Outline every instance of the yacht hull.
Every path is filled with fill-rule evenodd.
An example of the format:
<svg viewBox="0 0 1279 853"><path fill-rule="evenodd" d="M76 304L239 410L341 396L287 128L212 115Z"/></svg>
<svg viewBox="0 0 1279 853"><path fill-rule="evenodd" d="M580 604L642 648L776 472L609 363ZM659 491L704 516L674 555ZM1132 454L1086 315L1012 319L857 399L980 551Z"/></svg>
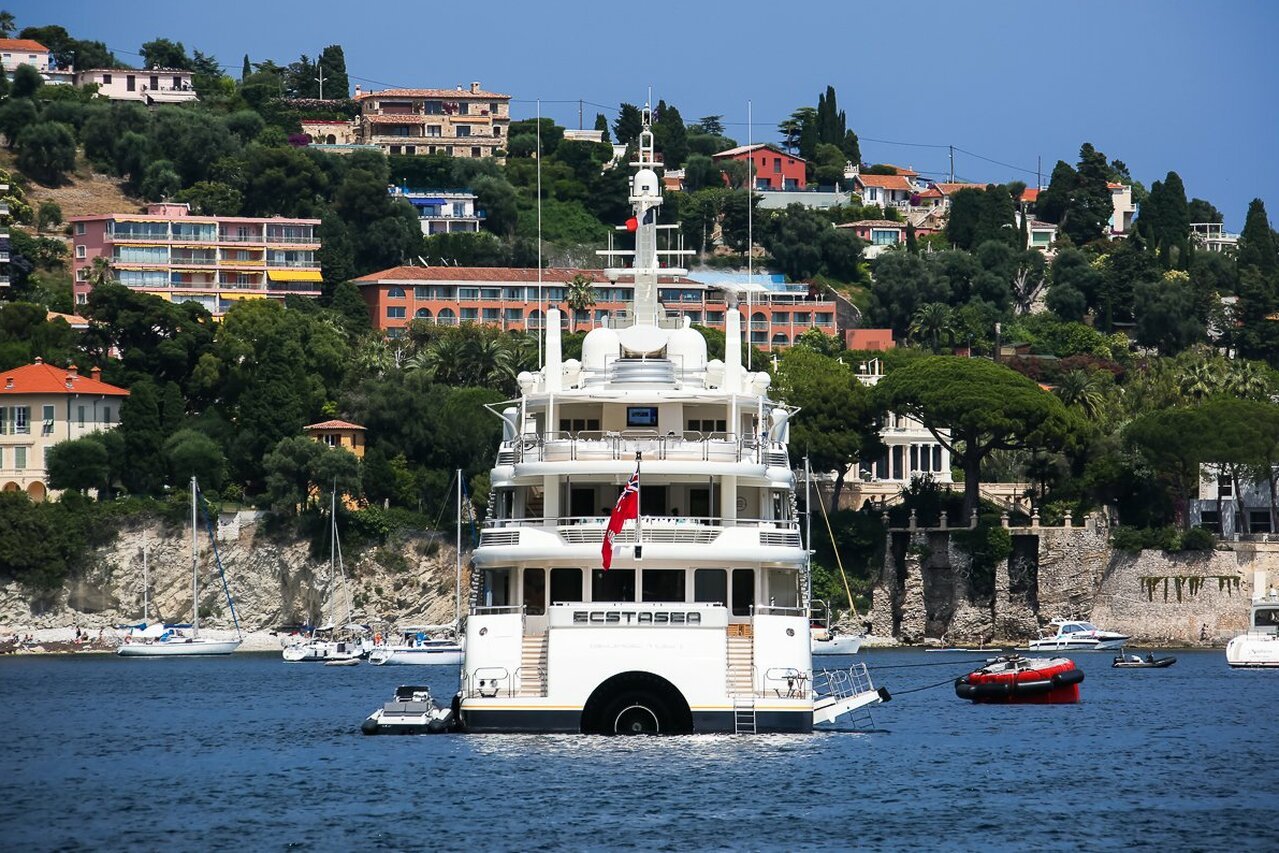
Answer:
<svg viewBox="0 0 1279 853"><path fill-rule="evenodd" d="M582 708L539 708L528 706L489 707L479 708L464 702L462 706L462 722L466 731L473 733L580 733L582 729ZM796 709L770 709L763 706L755 706L755 733L809 733L813 727L813 712L811 707ZM692 711L693 734L736 734L734 709L729 705L722 708Z"/></svg>
<svg viewBox="0 0 1279 853"><path fill-rule="evenodd" d="M369 662L373 665L411 665L434 666L459 666L463 659L463 650L459 647L450 649L396 648L379 648L370 653Z"/></svg>
<svg viewBox="0 0 1279 853"><path fill-rule="evenodd" d="M838 635L829 640L823 640L813 639L811 643L811 652L812 656L835 655L853 655L859 652L864 637L853 635Z"/></svg>
<svg viewBox="0 0 1279 853"><path fill-rule="evenodd" d="M1228 643L1226 651L1227 662L1231 668L1248 669L1264 669L1279 668L1279 635L1241 635L1233 639Z"/></svg>
<svg viewBox="0 0 1279 853"><path fill-rule="evenodd" d="M122 645L116 650L116 654L123 657L207 656L228 655L235 651L241 644L241 640L229 640L225 641L196 639L188 641L146 643L131 643Z"/></svg>

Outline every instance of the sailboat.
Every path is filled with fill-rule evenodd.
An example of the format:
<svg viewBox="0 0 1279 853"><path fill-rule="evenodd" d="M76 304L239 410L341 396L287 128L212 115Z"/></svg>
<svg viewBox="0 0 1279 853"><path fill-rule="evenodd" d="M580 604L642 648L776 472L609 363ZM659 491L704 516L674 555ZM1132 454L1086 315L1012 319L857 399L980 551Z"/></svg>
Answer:
<svg viewBox="0 0 1279 853"><path fill-rule="evenodd" d="M318 662L346 664L356 662L366 654L362 635L368 632L364 626L351 623L351 599L342 564L337 524L336 507L337 484L335 478L331 497L330 524L331 543L330 572L331 582L335 584L341 578L342 589L346 595L347 608L345 621L340 629L334 621L316 629L310 638L285 647L281 653L285 662Z"/></svg>
<svg viewBox="0 0 1279 853"><path fill-rule="evenodd" d="M194 475L191 479L191 507L192 531L191 546L193 609L191 624L158 624L150 626L143 625L141 630L126 636L124 642L117 650L117 655L129 657L194 656L227 655L235 651L242 643L238 620L235 616L234 603L227 590L227 598L237 630L237 639L220 640L199 636L198 514L198 484ZM216 542L213 549L216 558ZM144 590L144 611L146 593ZM144 567L146 555L144 548Z"/></svg>
<svg viewBox="0 0 1279 853"><path fill-rule="evenodd" d="M397 631L400 640L375 647L369 655L369 662L374 665L461 665L463 656L463 646L459 640L458 621L460 617L461 576L461 531L463 498L462 491L462 472L460 468L456 473L457 487L456 559L455 566L455 618L451 625L400 626Z"/></svg>

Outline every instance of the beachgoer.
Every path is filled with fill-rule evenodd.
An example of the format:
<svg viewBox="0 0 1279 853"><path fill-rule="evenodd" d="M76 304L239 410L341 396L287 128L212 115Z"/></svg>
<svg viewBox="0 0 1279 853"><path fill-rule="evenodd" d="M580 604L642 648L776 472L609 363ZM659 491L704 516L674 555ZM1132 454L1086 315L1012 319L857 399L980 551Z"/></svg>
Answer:
<svg viewBox="0 0 1279 853"><path fill-rule="evenodd" d="M1205 622L1201 628L1199 637L1201 641L1205 641L1208 639L1207 630L1207 626Z"/></svg>

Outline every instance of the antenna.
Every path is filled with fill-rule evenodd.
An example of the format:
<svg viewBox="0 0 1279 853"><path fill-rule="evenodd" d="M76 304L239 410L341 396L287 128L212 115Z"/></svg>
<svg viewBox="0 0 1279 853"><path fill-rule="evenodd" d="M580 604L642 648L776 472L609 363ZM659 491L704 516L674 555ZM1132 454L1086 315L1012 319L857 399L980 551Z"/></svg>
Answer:
<svg viewBox="0 0 1279 853"><path fill-rule="evenodd" d="M429 267L429 264L426 259L422 256L418 254L417 259L425 267Z"/></svg>
<svg viewBox="0 0 1279 853"><path fill-rule="evenodd" d="M536 138L537 160L536 166L537 172L537 273L538 310L541 320L541 328L537 330L538 352L538 362L540 366L543 362L543 341L546 326L545 313L542 306L543 298L542 223L542 196L541 175L542 171L541 156L541 114L539 97L537 104Z"/></svg>
<svg viewBox="0 0 1279 853"><path fill-rule="evenodd" d="M753 263L753 210L754 176L755 168L753 152L753 103L748 98L748 144L747 149L748 163L748 243L747 248L748 270L748 277L747 300L748 304L747 319L747 365L749 371L752 366L753 335L751 327L753 313L752 308Z"/></svg>

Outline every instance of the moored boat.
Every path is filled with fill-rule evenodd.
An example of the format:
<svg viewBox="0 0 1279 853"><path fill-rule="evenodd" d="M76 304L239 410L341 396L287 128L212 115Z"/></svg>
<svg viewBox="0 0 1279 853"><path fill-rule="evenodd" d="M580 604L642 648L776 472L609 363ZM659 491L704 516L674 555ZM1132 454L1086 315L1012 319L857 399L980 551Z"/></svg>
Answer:
<svg viewBox="0 0 1279 853"><path fill-rule="evenodd" d="M957 697L979 703L1002 704L1070 704L1079 702L1079 685L1084 679L1084 673L1075 666L1074 662L1066 658L1038 659L1026 659L1016 654L993 659L985 666L956 680L955 689Z"/></svg>
<svg viewBox="0 0 1279 853"><path fill-rule="evenodd" d="M1028 646L1017 651L1040 652L1079 652L1120 650L1131 637L1119 633L1102 630L1090 622L1078 620L1053 619L1038 639L1029 642Z"/></svg>
<svg viewBox="0 0 1279 853"><path fill-rule="evenodd" d="M1226 649L1227 663L1233 668L1279 668L1279 592L1272 586L1267 589L1267 575L1265 571L1256 571L1254 575L1253 597L1250 608L1248 632L1230 639Z"/></svg>
<svg viewBox="0 0 1279 853"><path fill-rule="evenodd" d="M1166 668L1176 663L1176 657L1168 656L1156 659L1152 653L1145 658L1132 654L1116 656L1112 663L1112 668Z"/></svg>
<svg viewBox="0 0 1279 853"><path fill-rule="evenodd" d="M456 716L454 707L442 708L436 705L427 686L402 685L398 687L392 700L373 712L361 725L361 730L365 735L386 734L407 734L442 733L455 728Z"/></svg>
<svg viewBox="0 0 1279 853"><path fill-rule="evenodd" d="M462 662L463 648L456 636L455 628L451 625L434 625L430 626L403 626L398 629L398 641L375 646L369 654L369 662L374 665L458 665Z"/></svg>
<svg viewBox="0 0 1279 853"><path fill-rule="evenodd" d="M852 655L858 653L865 635L842 633L832 625L830 605L824 601L814 601L811 610L810 620L811 628L810 634L811 654L817 656Z"/></svg>

